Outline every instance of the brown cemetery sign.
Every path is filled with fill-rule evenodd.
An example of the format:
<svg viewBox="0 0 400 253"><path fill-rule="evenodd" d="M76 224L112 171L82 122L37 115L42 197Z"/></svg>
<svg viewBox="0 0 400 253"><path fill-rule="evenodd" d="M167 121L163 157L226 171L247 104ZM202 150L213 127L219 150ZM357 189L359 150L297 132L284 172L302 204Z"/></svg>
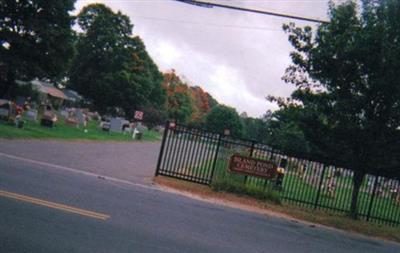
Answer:
<svg viewBox="0 0 400 253"><path fill-rule="evenodd" d="M261 178L271 179L275 177L277 169L277 165L273 162L239 155L236 154L231 157L229 164L229 171L247 175L252 176L263 177Z"/></svg>

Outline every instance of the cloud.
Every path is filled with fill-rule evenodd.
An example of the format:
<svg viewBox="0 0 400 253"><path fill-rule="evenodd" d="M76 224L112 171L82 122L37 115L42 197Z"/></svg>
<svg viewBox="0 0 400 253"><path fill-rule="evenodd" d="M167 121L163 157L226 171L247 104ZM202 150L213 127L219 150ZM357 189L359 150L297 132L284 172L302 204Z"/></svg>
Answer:
<svg viewBox="0 0 400 253"><path fill-rule="evenodd" d="M282 96L289 96L294 87L284 83L281 79L286 67L290 64L289 52L292 50L286 35L281 29L282 23L286 23L292 20L255 14L246 13L218 8L203 8L174 1L103 1L116 11L120 11L130 17L135 26L133 32L142 38L149 53L162 71L174 68L179 74L184 76L194 84L202 87L222 103L236 107L239 112L245 111L251 116L259 116L269 109L273 110L278 107L264 100L267 95ZM326 18L327 0L313 1L286 0L284 1L229 1L231 4L317 18ZM303 22L295 22L299 25L306 25L310 23ZM77 5L83 6L82 2L92 2L80 0Z"/></svg>
<svg viewBox="0 0 400 253"><path fill-rule="evenodd" d="M175 63L181 58L182 58L182 54L180 50L175 47L174 46L171 42L167 41L163 40L165 41L159 41L155 46L153 50L154 51L153 55L153 58L157 59L157 62L162 65L167 66L171 66Z"/></svg>
<svg viewBox="0 0 400 253"><path fill-rule="evenodd" d="M229 105L239 108L239 112L245 111L251 116L258 116L263 114L267 109L274 110L278 108L276 106L266 101L264 97L259 96L255 96L248 88L245 83L243 76L235 69L231 67L225 65L221 65L216 67L214 71L209 78L209 82L215 86L210 88L215 95L218 101L223 101Z"/></svg>
<svg viewBox="0 0 400 253"><path fill-rule="evenodd" d="M75 5L74 15L75 13L75 15L79 13L81 9L87 5L95 3L102 3L106 4L108 3L104 3L107 1L99 0L78 0Z"/></svg>
<svg viewBox="0 0 400 253"><path fill-rule="evenodd" d="M237 108L239 112L245 111L252 116L258 116L263 114L268 109L274 110L278 108L265 100L264 96L256 96L249 88L246 83L243 73L234 67L230 66L224 61L213 56L202 53L192 48L191 45L181 42L175 45L168 41L161 40L155 41L151 40L147 46L157 48L151 51L151 56L158 60L159 66L161 70L165 71L172 68L180 70L185 69L185 79L190 76L189 80L191 85L200 85L208 92L220 102L233 107ZM194 78L197 82L192 82Z"/></svg>

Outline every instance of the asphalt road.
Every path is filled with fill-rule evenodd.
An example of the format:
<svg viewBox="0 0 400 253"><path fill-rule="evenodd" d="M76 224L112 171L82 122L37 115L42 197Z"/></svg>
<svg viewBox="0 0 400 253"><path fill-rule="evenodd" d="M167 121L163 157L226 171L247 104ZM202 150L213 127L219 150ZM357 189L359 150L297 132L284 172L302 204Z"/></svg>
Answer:
<svg viewBox="0 0 400 253"><path fill-rule="evenodd" d="M94 174L84 173L46 164L42 164L0 155L0 251L9 253L18 252L120 252L216 252L220 253L249 252L363 252L400 252L400 245L361 237L323 228L309 226L274 217L270 217L211 204L164 192L151 186L100 179ZM25 196L25 200L5 197L4 192ZM89 215L88 211L100 213L110 218L104 220ZM72 213L73 208L89 210ZM61 204L67 207L62 210L55 208ZM44 206L44 200L56 204ZM33 196L35 203L28 203Z"/></svg>
<svg viewBox="0 0 400 253"><path fill-rule="evenodd" d="M160 146L160 142L98 142L86 141L79 142L73 141L56 141L48 140L44 141L38 140L0 140L0 153L4 153L37 161L49 163L80 170L139 183L145 183L150 184L152 178L154 174Z"/></svg>

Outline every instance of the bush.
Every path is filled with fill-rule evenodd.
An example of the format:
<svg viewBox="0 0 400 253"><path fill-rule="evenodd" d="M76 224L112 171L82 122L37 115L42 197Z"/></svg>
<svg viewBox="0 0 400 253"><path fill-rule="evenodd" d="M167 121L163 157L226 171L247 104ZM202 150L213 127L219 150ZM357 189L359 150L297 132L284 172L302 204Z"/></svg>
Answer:
<svg viewBox="0 0 400 253"><path fill-rule="evenodd" d="M242 183L234 181L228 178L223 178L219 179L215 179L211 184L211 188L215 191L220 192L218 191L235 193L237 194L250 196L260 200L270 201L276 204L281 204L281 200L280 196L278 192L268 187L264 190L250 185L246 185Z"/></svg>
<svg viewBox="0 0 400 253"><path fill-rule="evenodd" d="M143 118L143 122L151 129L158 125L164 125L166 120L167 120L167 112L160 109L157 109L153 107L146 107L139 109L144 113Z"/></svg>

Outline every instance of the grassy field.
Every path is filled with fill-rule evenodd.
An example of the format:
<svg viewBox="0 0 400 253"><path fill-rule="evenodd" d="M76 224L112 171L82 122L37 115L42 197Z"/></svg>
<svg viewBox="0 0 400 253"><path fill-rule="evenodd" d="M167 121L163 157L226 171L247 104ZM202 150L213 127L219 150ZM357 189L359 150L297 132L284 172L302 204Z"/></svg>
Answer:
<svg viewBox="0 0 400 253"><path fill-rule="evenodd" d="M42 127L38 122L26 121L24 127L21 129L16 128L15 126L3 123L0 123L0 138L7 139L50 139L73 140L83 140L106 141L133 141L132 136L127 134L108 132L101 130L98 126L98 122L94 121L90 121L85 132L83 127L78 128L73 126L65 125L63 120L59 120L52 128ZM150 130L143 133L142 141L157 141L161 139L161 135L159 133Z"/></svg>

